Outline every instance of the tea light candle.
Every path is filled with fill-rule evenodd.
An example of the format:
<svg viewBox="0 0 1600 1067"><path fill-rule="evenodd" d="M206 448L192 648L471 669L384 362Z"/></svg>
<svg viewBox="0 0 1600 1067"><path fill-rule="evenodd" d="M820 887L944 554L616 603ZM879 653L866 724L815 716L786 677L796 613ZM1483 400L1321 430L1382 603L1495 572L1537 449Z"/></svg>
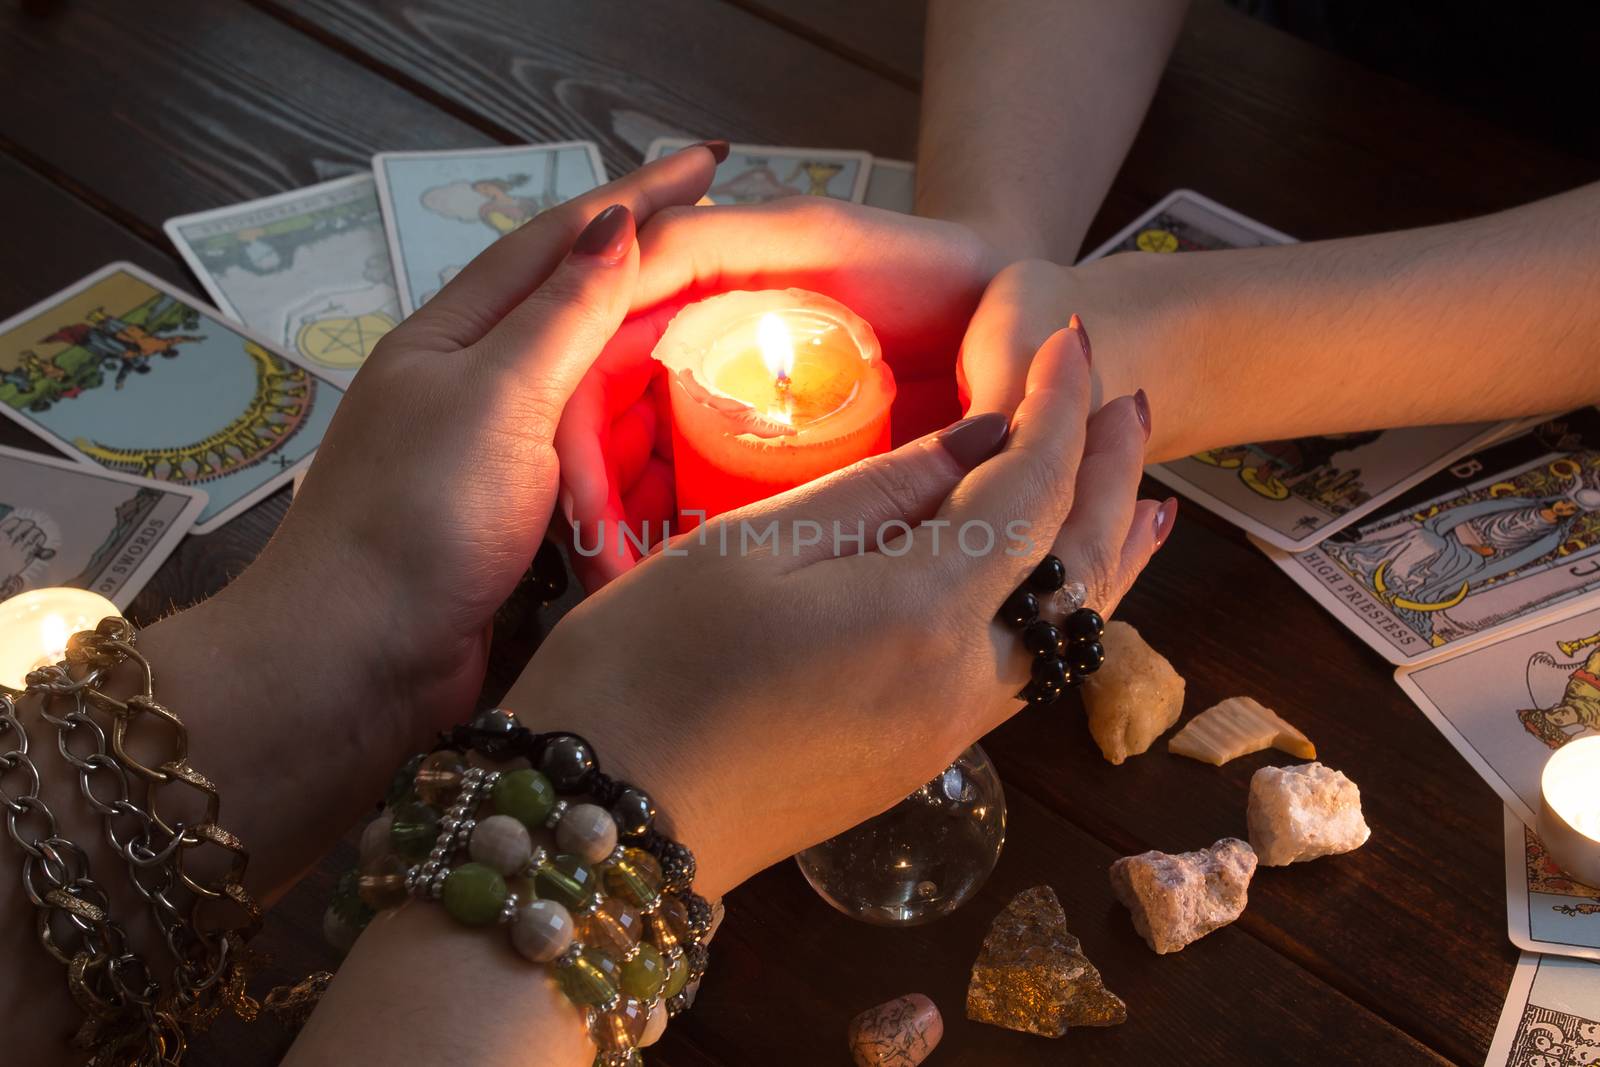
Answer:
<svg viewBox="0 0 1600 1067"><path fill-rule="evenodd" d="M104 618L121 614L116 606L102 595L81 588L54 587L26 591L0 602L0 685L16 690L24 688L26 675L34 669L57 662L63 657L71 635L82 630L92 629Z"/></svg>
<svg viewBox="0 0 1600 1067"><path fill-rule="evenodd" d="M1586 736L1567 742L1548 759L1541 778L1541 806L1537 830L1550 856L1569 876L1587 885L1600 885L1600 736Z"/></svg>
<svg viewBox="0 0 1600 1067"><path fill-rule="evenodd" d="M896 386L870 325L833 299L800 289L727 292L684 308L671 320L653 354L668 369L674 463L679 513L703 511L707 518L796 486L890 448L890 410Z"/></svg>

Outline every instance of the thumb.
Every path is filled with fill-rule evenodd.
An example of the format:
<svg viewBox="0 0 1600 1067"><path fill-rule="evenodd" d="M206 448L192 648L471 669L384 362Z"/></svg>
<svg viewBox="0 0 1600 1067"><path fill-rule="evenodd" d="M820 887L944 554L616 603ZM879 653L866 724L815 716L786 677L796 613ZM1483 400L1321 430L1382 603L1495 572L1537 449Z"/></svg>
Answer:
<svg viewBox="0 0 1600 1067"><path fill-rule="evenodd" d="M990 412L964 419L884 455L871 457L765 502L729 514L730 520L779 520L780 539L775 549L793 561L793 569L849 552L864 552L892 540L900 533L935 515L953 488L973 469L1001 448L1008 431L1008 418L1002 414Z"/></svg>
<svg viewBox="0 0 1600 1067"><path fill-rule="evenodd" d="M567 256L541 285L525 297L467 351L470 358L486 361L515 381L546 441L552 439L563 409L584 376L623 321L629 305L638 269L635 221L627 206L617 203L599 213L578 236Z"/></svg>

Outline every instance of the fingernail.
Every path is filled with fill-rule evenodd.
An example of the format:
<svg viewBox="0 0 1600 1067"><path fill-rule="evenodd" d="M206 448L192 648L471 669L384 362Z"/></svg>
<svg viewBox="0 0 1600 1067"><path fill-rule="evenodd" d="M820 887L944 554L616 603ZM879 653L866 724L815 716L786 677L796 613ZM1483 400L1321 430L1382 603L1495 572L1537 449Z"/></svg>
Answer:
<svg viewBox="0 0 1600 1067"><path fill-rule="evenodd" d="M575 526L574 515L574 498L570 489L562 488L558 493L559 506L569 526Z"/></svg>
<svg viewBox="0 0 1600 1067"><path fill-rule="evenodd" d="M730 152L730 144L726 140L716 139L699 142L688 147L701 147L707 149L712 155L715 161L719 164L726 160Z"/></svg>
<svg viewBox="0 0 1600 1067"><path fill-rule="evenodd" d="M963 419L938 432L934 440L965 470L971 470L998 451L1005 440L1009 425L1008 416L997 412L990 412Z"/></svg>
<svg viewBox="0 0 1600 1067"><path fill-rule="evenodd" d="M614 204L595 216L578 237L571 248L574 254L595 256L607 262L613 263L622 259L634 241L635 233L633 215L625 205Z"/></svg>
<svg viewBox="0 0 1600 1067"><path fill-rule="evenodd" d="M1149 440L1151 433L1151 414L1148 399L1145 391L1141 388L1135 393L1133 398L1137 417L1142 428L1145 439Z"/></svg>
<svg viewBox="0 0 1600 1067"><path fill-rule="evenodd" d="M1076 333L1085 362L1092 365L1092 350L1089 337L1078 313L1073 313L1069 320L1068 328Z"/></svg>
<svg viewBox="0 0 1600 1067"><path fill-rule="evenodd" d="M1174 524L1178 510L1178 500L1174 497L1170 497L1161 504L1154 517L1154 529L1155 547L1158 549L1163 546L1170 534Z"/></svg>

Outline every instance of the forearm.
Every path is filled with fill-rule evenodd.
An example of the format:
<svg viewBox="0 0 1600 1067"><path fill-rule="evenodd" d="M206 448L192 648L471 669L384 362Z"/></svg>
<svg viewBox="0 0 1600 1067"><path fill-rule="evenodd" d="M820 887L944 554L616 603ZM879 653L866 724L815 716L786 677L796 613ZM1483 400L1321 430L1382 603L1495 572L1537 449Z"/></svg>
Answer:
<svg viewBox="0 0 1600 1067"><path fill-rule="evenodd" d="M1015 258L1037 256L1067 262L1075 259L1082 239L1138 129L1183 18L1184 0L1131 0L1110 4L1089 0L1016 0L1002 4L979 4L961 0L931 0L929 5L918 167L918 213L967 223Z"/></svg>
<svg viewBox="0 0 1600 1067"><path fill-rule="evenodd" d="M1156 414L1151 458L1169 458L1224 444L1374 428L1488 420L1563 410L1600 400L1600 192L1599 184L1492 216L1439 227L1284 247L1172 256L1117 256L1076 270L1083 284L1067 288L1089 308L1108 308L1099 321L1089 319L1109 396L1143 387Z"/></svg>

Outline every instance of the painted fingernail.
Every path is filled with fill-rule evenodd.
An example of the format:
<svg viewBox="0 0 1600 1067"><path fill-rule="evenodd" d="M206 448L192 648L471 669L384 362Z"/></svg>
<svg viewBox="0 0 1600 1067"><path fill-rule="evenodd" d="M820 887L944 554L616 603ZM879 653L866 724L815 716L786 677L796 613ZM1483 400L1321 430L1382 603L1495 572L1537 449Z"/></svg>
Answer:
<svg viewBox="0 0 1600 1067"><path fill-rule="evenodd" d="M963 470L971 470L998 451L1005 440L1010 421L1003 413L991 412L966 418L954 423L937 434L935 440L958 464Z"/></svg>
<svg viewBox="0 0 1600 1067"><path fill-rule="evenodd" d="M572 253L597 257L609 263L614 263L623 258L635 239L635 228L632 213L624 204L614 204L596 215L580 234L572 246Z"/></svg>
<svg viewBox="0 0 1600 1067"><path fill-rule="evenodd" d="M1073 313L1069 320L1068 328L1075 332L1080 345L1085 362L1092 365L1092 350L1090 340L1082 321L1078 313Z"/></svg>
<svg viewBox="0 0 1600 1067"><path fill-rule="evenodd" d="M1154 529L1155 547L1158 549L1164 545L1172 530L1178 510L1178 500L1174 497L1170 497L1161 504L1154 515Z"/></svg>
<svg viewBox="0 0 1600 1067"><path fill-rule="evenodd" d="M730 152L730 144L726 140L716 139L699 142L688 147L701 147L707 149L712 155L715 161L719 164L726 160Z"/></svg>
<svg viewBox="0 0 1600 1067"><path fill-rule="evenodd" d="M1143 431L1145 439L1149 440L1151 433L1151 415L1148 398L1145 392L1142 388L1135 393L1133 398L1137 417Z"/></svg>

